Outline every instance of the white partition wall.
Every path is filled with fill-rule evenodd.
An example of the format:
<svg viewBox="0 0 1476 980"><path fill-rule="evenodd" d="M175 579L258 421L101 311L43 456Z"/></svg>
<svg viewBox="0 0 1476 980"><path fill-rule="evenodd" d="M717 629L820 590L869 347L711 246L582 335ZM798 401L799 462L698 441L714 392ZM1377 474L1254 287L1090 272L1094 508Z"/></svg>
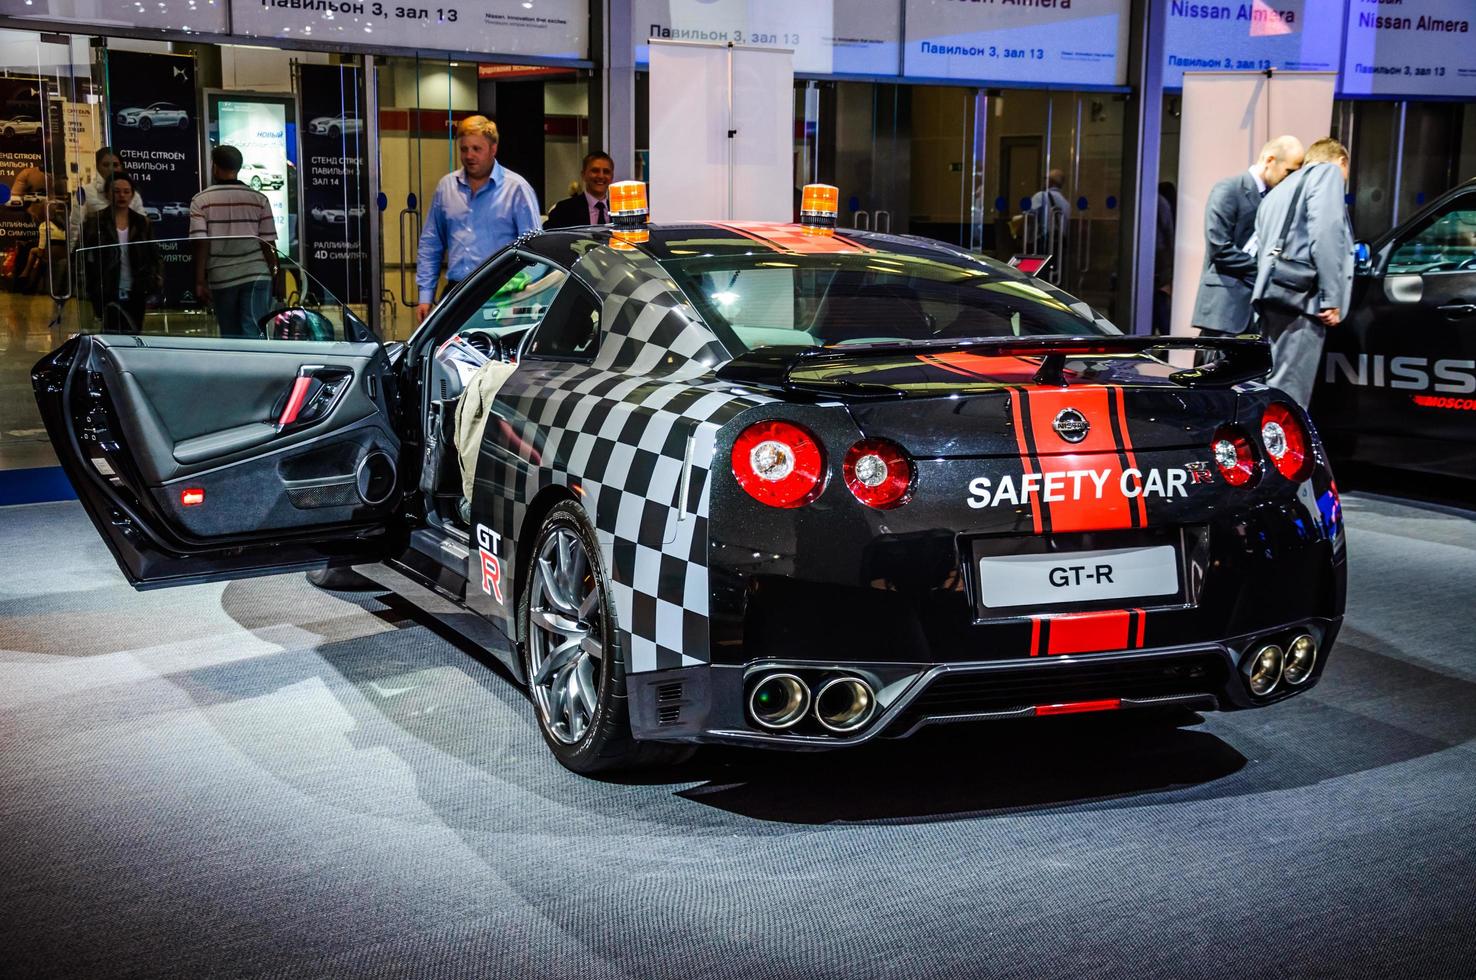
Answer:
<svg viewBox="0 0 1476 980"><path fill-rule="evenodd" d="M793 70L790 50L651 40L650 45L650 154L649 193L653 220L791 220L793 212Z"/></svg>
<svg viewBox="0 0 1476 980"><path fill-rule="evenodd" d="M1261 146L1271 137L1291 133L1307 144L1330 133L1336 74L1331 72L1277 72L1270 76L1260 72L1189 72L1184 75L1172 311L1172 333L1180 336L1194 333L1190 322L1204 261L1204 217L1208 193L1216 182L1250 166Z"/></svg>

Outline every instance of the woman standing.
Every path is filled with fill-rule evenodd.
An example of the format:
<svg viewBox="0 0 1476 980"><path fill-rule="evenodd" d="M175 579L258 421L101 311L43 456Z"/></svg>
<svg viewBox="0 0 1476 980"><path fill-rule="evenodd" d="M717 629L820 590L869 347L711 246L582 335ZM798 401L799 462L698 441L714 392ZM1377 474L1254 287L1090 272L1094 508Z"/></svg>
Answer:
<svg viewBox="0 0 1476 980"><path fill-rule="evenodd" d="M131 178L116 171L107 183L105 194L109 207L88 216L83 226L81 255L86 272L86 290L96 315L100 314L103 332L141 333L148 294L162 289L162 265L149 218L130 209L134 194Z"/></svg>

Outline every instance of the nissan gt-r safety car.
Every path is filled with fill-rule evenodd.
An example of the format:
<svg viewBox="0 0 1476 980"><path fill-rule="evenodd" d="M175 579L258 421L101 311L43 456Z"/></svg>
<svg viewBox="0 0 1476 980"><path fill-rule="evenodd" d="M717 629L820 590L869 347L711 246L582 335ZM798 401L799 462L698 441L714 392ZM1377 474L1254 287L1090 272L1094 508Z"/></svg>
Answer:
<svg viewBox="0 0 1476 980"><path fill-rule="evenodd" d="M1317 683L1344 614L1345 548L1337 491L1313 426L1290 399L1261 383L1270 359L1260 341L1128 338L1068 294L1001 264L927 240L833 229L834 206L806 208L813 225L718 222L645 226L640 193L615 185L614 225L533 233L495 255L445 297L407 343L81 336L38 363L33 380L49 433L82 501L130 581L141 588L323 565L353 567L487 646L528 688L547 744L576 772L660 762L699 742L830 750L946 723L1115 710L1256 708L1296 695ZM1165 346L1212 346L1220 355L1209 367L1181 371L1154 352ZM275 312L266 337L304 337L290 328L312 310Z"/></svg>

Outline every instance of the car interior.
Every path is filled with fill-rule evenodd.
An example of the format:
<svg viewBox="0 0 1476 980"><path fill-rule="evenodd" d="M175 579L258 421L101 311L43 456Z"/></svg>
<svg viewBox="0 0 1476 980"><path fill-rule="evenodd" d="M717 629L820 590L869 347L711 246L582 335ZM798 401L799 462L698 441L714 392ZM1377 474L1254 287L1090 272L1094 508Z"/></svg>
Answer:
<svg viewBox="0 0 1476 980"><path fill-rule="evenodd" d="M419 490L423 496L427 522L461 542L469 538L470 512L468 468L474 468L485 418L457 418L464 404L482 411L515 366L528 357L585 363L593 357L598 341L599 314L594 294L547 260L517 252L495 266L481 271L448 295L430 333L416 346L426 353L423 409L426 435ZM476 399L466 398L470 389L475 389Z"/></svg>

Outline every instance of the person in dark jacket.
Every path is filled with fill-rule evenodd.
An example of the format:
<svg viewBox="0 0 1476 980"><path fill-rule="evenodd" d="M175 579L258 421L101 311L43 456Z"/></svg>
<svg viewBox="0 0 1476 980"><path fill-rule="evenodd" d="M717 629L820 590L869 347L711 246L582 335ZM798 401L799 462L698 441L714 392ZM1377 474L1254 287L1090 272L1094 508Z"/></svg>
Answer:
<svg viewBox="0 0 1476 980"><path fill-rule="evenodd" d="M115 172L109 179L105 191L108 207L87 216L82 226L80 259L84 270L86 295L102 322L102 331L112 333L140 333L142 329L147 296L162 288L162 263L149 218L131 209L134 194L132 180L125 174Z"/></svg>
<svg viewBox="0 0 1476 980"><path fill-rule="evenodd" d="M583 161L581 176L584 190L556 203L544 224L545 229L572 227L609 223L608 188L613 179L613 159L601 150L587 154Z"/></svg>
<svg viewBox="0 0 1476 980"><path fill-rule="evenodd" d="M1245 171L1215 183L1207 200L1204 226L1205 244L1204 267L1190 325L1211 337L1233 336L1249 330L1251 322L1251 291L1256 278L1257 258L1244 249L1255 229L1256 214L1264 195L1302 165L1304 149L1297 137L1286 135L1267 141L1255 163Z"/></svg>

